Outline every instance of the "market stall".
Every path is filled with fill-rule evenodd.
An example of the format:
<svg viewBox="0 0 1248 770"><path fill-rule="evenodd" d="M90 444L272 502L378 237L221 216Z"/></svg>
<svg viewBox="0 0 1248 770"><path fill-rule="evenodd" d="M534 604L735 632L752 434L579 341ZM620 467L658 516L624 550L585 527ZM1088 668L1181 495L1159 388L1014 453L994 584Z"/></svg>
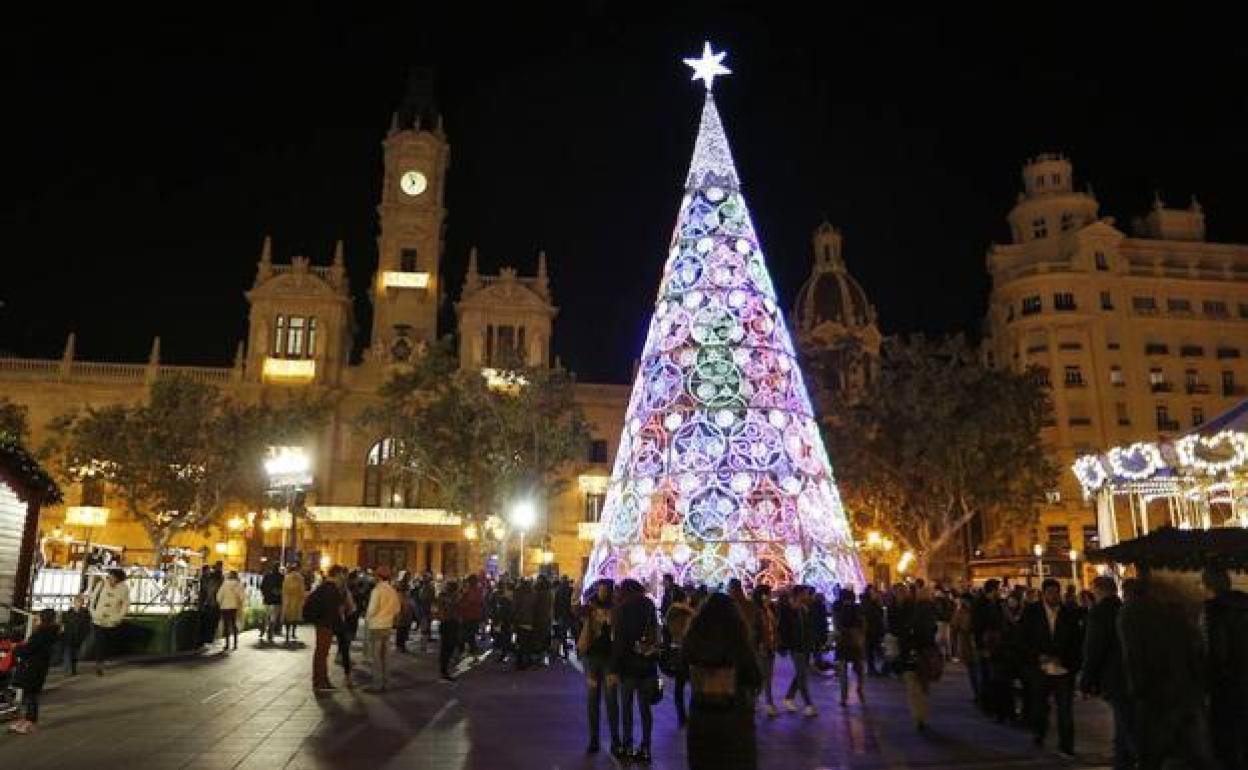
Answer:
<svg viewBox="0 0 1248 770"><path fill-rule="evenodd" d="M0 437L0 625L10 621L10 607L23 607L29 594L30 580L38 539L39 512L42 504L60 502L61 494L56 484L33 457L10 435L3 433Z"/></svg>

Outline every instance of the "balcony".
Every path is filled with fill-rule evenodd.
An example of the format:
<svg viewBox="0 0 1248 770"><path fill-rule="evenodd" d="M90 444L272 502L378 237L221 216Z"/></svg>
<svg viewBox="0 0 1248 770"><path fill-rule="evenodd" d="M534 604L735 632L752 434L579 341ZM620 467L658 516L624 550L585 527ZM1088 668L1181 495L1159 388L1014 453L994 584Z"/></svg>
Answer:
<svg viewBox="0 0 1248 770"><path fill-rule="evenodd" d="M1156 393L1167 393L1172 392L1172 385L1167 382L1153 382L1149 384L1151 392Z"/></svg>
<svg viewBox="0 0 1248 770"><path fill-rule="evenodd" d="M1064 383L1065 387L1070 388L1083 388L1087 385L1086 381L1081 379L1075 380L1066 380Z"/></svg>
<svg viewBox="0 0 1248 770"><path fill-rule="evenodd" d="M1210 393L1211 389L1208 384L1200 383L1188 383L1186 386L1186 392L1190 395L1198 394L1205 395Z"/></svg>
<svg viewBox="0 0 1248 770"><path fill-rule="evenodd" d="M1178 431L1180 427L1178 422L1174 420L1162 419L1157 419L1157 429L1161 431L1174 432Z"/></svg>
<svg viewBox="0 0 1248 770"><path fill-rule="evenodd" d="M1145 345L1145 351L1146 355L1168 355L1168 345L1157 343L1150 343Z"/></svg>

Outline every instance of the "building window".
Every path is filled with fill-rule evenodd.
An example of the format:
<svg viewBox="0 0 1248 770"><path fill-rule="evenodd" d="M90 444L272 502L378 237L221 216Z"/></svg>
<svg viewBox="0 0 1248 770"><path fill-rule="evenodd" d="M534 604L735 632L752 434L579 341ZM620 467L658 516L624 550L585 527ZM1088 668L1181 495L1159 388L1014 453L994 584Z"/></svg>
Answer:
<svg viewBox="0 0 1248 770"><path fill-rule="evenodd" d="M1094 254L1095 266L1098 271L1105 271L1109 270L1107 257L1104 252L1096 251Z"/></svg>
<svg viewBox="0 0 1248 770"><path fill-rule="evenodd" d="M1053 185L1056 186L1060 185L1060 181L1061 179L1060 174L1052 173L1050 178Z"/></svg>
<svg viewBox="0 0 1248 770"><path fill-rule="evenodd" d="M1097 550L1100 548L1100 540L1098 527L1094 525L1085 525L1082 527L1083 537L1083 548L1085 552Z"/></svg>
<svg viewBox="0 0 1248 770"><path fill-rule="evenodd" d="M1069 212L1064 212L1061 216L1061 230L1064 232L1071 230L1074 226L1074 216Z"/></svg>
<svg viewBox="0 0 1248 770"><path fill-rule="evenodd" d="M1221 372L1221 380L1223 395L1235 395L1237 390L1235 382L1234 372L1229 370L1225 370Z"/></svg>
<svg viewBox="0 0 1248 770"><path fill-rule="evenodd" d="M1041 299L1039 295L1035 295L1026 297L1022 300L1022 307L1021 311L1023 316L1035 314L1041 312L1042 307L1041 303Z"/></svg>
<svg viewBox="0 0 1248 770"><path fill-rule="evenodd" d="M1117 386L1121 386L1125 385L1125 380L1122 368L1118 365L1112 365L1110 369L1110 379L1111 385Z"/></svg>
<svg viewBox="0 0 1248 770"><path fill-rule="evenodd" d="M1054 293L1054 309L1061 311L1070 311L1076 309L1074 294L1069 292Z"/></svg>
<svg viewBox="0 0 1248 770"><path fill-rule="evenodd" d="M584 521L589 522L596 522L600 521L606 495L603 493L587 493L585 496Z"/></svg>
<svg viewBox="0 0 1248 770"><path fill-rule="evenodd" d="M414 466L403 467L401 460L402 444L394 438L383 438L371 447L366 458L363 505L372 507L393 508L417 508L417 486Z"/></svg>
<svg viewBox="0 0 1248 770"><path fill-rule="evenodd" d="M1067 387L1083 387L1085 383L1079 366L1065 366L1064 371L1064 382Z"/></svg>
<svg viewBox="0 0 1248 770"><path fill-rule="evenodd" d="M608 441L601 439L594 439L590 441L588 449L588 462L595 463L605 464L609 462Z"/></svg>
<svg viewBox="0 0 1248 770"><path fill-rule="evenodd" d="M316 348L316 332L317 326L315 317L278 315L276 319L272 353L273 357L290 359L311 358L315 356Z"/></svg>
<svg viewBox="0 0 1248 770"><path fill-rule="evenodd" d="M1220 345L1217 349L1216 354L1218 359L1223 360L1225 359L1240 358L1240 352L1238 348L1230 346Z"/></svg>
<svg viewBox="0 0 1248 770"><path fill-rule="evenodd" d="M1047 236L1047 227L1045 219L1042 217L1033 220L1033 238L1043 238Z"/></svg>
<svg viewBox="0 0 1248 770"><path fill-rule="evenodd" d="M402 248L400 254L400 272L417 272L417 258L418 252L416 248Z"/></svg>
<svg viewBox="0 0 1248 770"><path fill-rule="evenodd" d="M1238 314L1241 319L1248 319L1248 303L1238 303Z"/></svg>
<svg viewBox="0 0 1248 770"><path fill-rule="evenodd" d="M1202 302L1202 310L1205 315L1213 317L1222 318L1228 317L1229 313L1227 305L1224 301L1216 301L1206 300Z"/></svg>
<svg viewBox="0 0 1248 770"><path fill-rule="evenodd" d="M1146 342L1145 347L1145 351L1146 355L1168 355L1168 345L1161 342Z"/></svg>
<svg viewBox="0 0 1248 770"><path fill-rule="evenodd" d="M1100 294L1100 298L1101 308L1104 310L1113 310L1112 294L1108 291L1102 291Z"/></svg>
<svg viewBox="0 0 1248 770"><path fill-rule="evenodd" d="M1068 527L1064 525L1049 525L1046 530L1046 549L1048 553L1055 555L1064 555L1070 550L1071 544L1070 532Z"/></svg>
<svg viewBox="0 0 1248 770"><path fill-rule="evenodd" d="M1167 406L1163 404L1158 404L1155 408L1156 423L1159 430L1177 430L1179 426L1177 422L1170 419Z"/></svg>
<svg viewBox="0 0 1248 770"><path fill-rule="evenodd" d="M1187 369L1185 372L1184 382L1188 393L1194 393L1199 389L1200 385L1198 372L1193 369Z"/></svg>
<svg viewBox="0 0 1248 770"><path fill-rule="evenodd" d="M1197 427L1203 425L1205 418L1204 412L1202 406L1194 406L1191 408L1192 422L1193 427Z"/></svg>
<svg viewBox="0 0 1248 770"><path fill-rule="evenodd" d="M1145 314L1153 314L1157 312L1157 306L1155 298L1150 296L1134 296L1132 299L1132 307L1135 312Z"/></svg>
<svg viewBox="0 0 1248 770"><path fill-rule="evenodd" d="M1041 386L1047 387L1051 385L1049 369L1044 367L1032 367L1032 375L1036 383Z"/></svg>
<svg viewBox="0 0 1248 770"><path fill-rule="evenodd" d="M1178 298L1167 298L1167 309L1169 313L1184 314L1190 314L1192 311L1192 306L1190 300Z"/></svg>
<svg viewBox="0 0 1248 770"><path fill-rule="evenodd" d="M1130 425L1130 421L1128 411L1127 404L1122 402L1115 402L1117 423L1121 426L1125 426Z"/></svg>

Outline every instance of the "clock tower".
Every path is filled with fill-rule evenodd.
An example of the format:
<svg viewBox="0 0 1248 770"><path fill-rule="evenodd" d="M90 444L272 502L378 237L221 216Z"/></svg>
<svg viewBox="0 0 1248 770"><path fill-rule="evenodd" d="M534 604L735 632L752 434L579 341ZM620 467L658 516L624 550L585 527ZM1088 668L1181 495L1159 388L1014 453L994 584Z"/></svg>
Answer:
<svg viewBox="0 0 1248 770"><path fill-rule="evenodd" d="M396 365L406 362L424 345L436 340L438 307L441 290L439 266L443 244L445 175L449 164L449 147L434 100L431 73L419 70L413 72L405 98L394 115L384 143L384 177L379 208L380 232L378 240L379 264L372 288L374 315L370 350L375 359Z"/></svg>

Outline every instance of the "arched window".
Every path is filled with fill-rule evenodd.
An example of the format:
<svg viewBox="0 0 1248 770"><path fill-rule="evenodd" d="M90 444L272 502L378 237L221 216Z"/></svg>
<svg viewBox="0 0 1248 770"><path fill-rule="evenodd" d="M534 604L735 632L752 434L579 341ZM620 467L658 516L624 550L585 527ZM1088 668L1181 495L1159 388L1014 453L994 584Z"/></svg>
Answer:
<svg viewBox="0 0 1248 770"><path fill-rule="evenodd" d="M401 455L402 444L394 438L383 438L374 444L367 453L364 480L364 497L363 504L367 506L389 508L417 508L418 485L415 468L404 468L396 461Z"/></svg>

